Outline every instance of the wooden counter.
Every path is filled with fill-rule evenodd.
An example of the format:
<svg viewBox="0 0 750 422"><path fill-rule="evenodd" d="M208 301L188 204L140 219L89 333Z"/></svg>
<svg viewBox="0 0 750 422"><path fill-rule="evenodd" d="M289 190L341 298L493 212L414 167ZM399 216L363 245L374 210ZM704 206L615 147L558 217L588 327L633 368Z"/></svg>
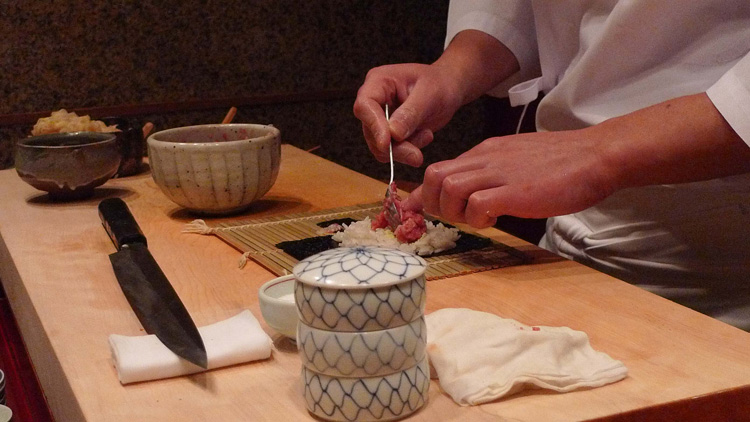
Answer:
<svg viewBox="0 0 750 422"><path fill-rule="evenodd" d="M273 358L192 376L121 386L112 364L107 340L108 334L136 335L143 332L116 281L107 255L115 251L98 218L96 206L102 198L116 196L125 199L149 240L150 249L198 325L207 325L248 309L262 322L257 299L257 288L274 275L251 261L243 270L238 268L239 252L215 237L181 233L184 224L196 218L163 196L148 173L107 182L90 200L52 204L45 195L22 182L13 169L0 172L0 277L56 421L285 421L314 420L306 411L298 386L300 363L294 345L263 325L275 340ZM627 379L604 387L561 394L535 390L477 407L458 407L433 381L428 406L407 420L439 421L563 421L605 418L612 420L649 420L676 414L674 420L729 420L750 414L750 335L576 263L555 258L533 246L491 228L481 233L534 255L534 263L428 282L428 312L445 307L465 307L494 313L532 325L567 326L588 333L594 348L624 362L630 371ZM272 191L245 213L232 218L250 218L309 211L377 201L386 185L285 144L280 176ZM209 225L223 220L207 219Z"/></svg>

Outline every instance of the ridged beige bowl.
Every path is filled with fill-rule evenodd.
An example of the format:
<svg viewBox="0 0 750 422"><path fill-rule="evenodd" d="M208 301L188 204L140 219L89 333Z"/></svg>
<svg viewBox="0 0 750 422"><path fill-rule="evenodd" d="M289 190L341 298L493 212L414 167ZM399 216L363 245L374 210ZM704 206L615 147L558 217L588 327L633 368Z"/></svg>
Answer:
<svg viewBox="0 0 750 422"><path fill-rule="evenodd" d="M254 124L216 124L183 127L165 130L153 134L147 139L149 160L153 178L164 194L176 203L191 211L204 214L227 214L242 211L269 191L275 182L279 172L281 139L279 130L273 126Z"/></svg>

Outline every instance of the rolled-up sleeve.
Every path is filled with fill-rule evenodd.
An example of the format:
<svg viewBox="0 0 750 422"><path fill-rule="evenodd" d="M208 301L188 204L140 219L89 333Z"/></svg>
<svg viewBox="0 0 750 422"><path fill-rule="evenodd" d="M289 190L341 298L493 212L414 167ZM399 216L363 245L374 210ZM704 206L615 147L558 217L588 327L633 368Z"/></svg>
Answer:
<svg viewBox="0 0 750 422"><path fill-rule="evenodd" d="M507 81L491 91L493 95L507 95L507 89L516 83L534 78L540 75L540 69L533 13L530 0L451 0L449 8L445 46L447 46L458 33L465 30L477 30L487 33L501 42L512 51L520 65L520 70Z"/></svg>
<svg viewBox="0 0 750 422"><path fill-rule="evenodd" d="M713 85L707 90L707 94L715 106L738 135L750 146L750 54L748 54L739 61L728 71Z"/></svg>

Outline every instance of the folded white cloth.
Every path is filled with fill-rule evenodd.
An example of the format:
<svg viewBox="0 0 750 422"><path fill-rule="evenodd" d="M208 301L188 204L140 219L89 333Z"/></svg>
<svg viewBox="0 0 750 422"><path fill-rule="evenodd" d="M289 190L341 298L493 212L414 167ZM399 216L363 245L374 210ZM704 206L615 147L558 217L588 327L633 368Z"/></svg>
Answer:
<svg viewBox="0 0 750 422"><path fill-rule="evenodd" d="M562 392L567 392L583 387L597 387L623 379L627 374L627 369L622 362L613 359L604 353L595 351L590 345L587 334L564 327L534 327L524 325L514 320L502 318L493 314L466 309L442 309L426 315L427 331L427 351L430 362L437 374L441 388L459 404L464 406L481 404L530 388L542 388Z"/></svg>
<svg viewBox="0 0 750 422"><path fill-rule="evenodd" d="M122 384L173 377L204 371L204 369L181 358L166 347L155 335L135 336L125 336L113 334L109 338L112 355L119 379ZM271 357L272 341L263 330L254 315L249 310L244 310L236 316L198 329L204 343L207 354L208 369L212 369Z"/></svg>

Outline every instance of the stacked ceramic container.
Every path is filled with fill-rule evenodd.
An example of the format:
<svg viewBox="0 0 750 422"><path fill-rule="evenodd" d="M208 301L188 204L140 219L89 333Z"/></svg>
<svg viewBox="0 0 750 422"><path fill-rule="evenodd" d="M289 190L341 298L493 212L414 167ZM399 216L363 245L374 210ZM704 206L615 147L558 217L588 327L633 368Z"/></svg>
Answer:
<svg viewBox="0 0 750 422"><path fill-rule="evenodd" d="M384 421L402 418L418 410L426 403L429 385L429 369L426 352L426 329L424 320L426 263L421 257L395 249L372 247L331 249L300 261L293 269L295 279L295 301L300 319L298 326L297 341L302 362L302 379L306 404L311 413L323 419L335 421Z"/></svg>

